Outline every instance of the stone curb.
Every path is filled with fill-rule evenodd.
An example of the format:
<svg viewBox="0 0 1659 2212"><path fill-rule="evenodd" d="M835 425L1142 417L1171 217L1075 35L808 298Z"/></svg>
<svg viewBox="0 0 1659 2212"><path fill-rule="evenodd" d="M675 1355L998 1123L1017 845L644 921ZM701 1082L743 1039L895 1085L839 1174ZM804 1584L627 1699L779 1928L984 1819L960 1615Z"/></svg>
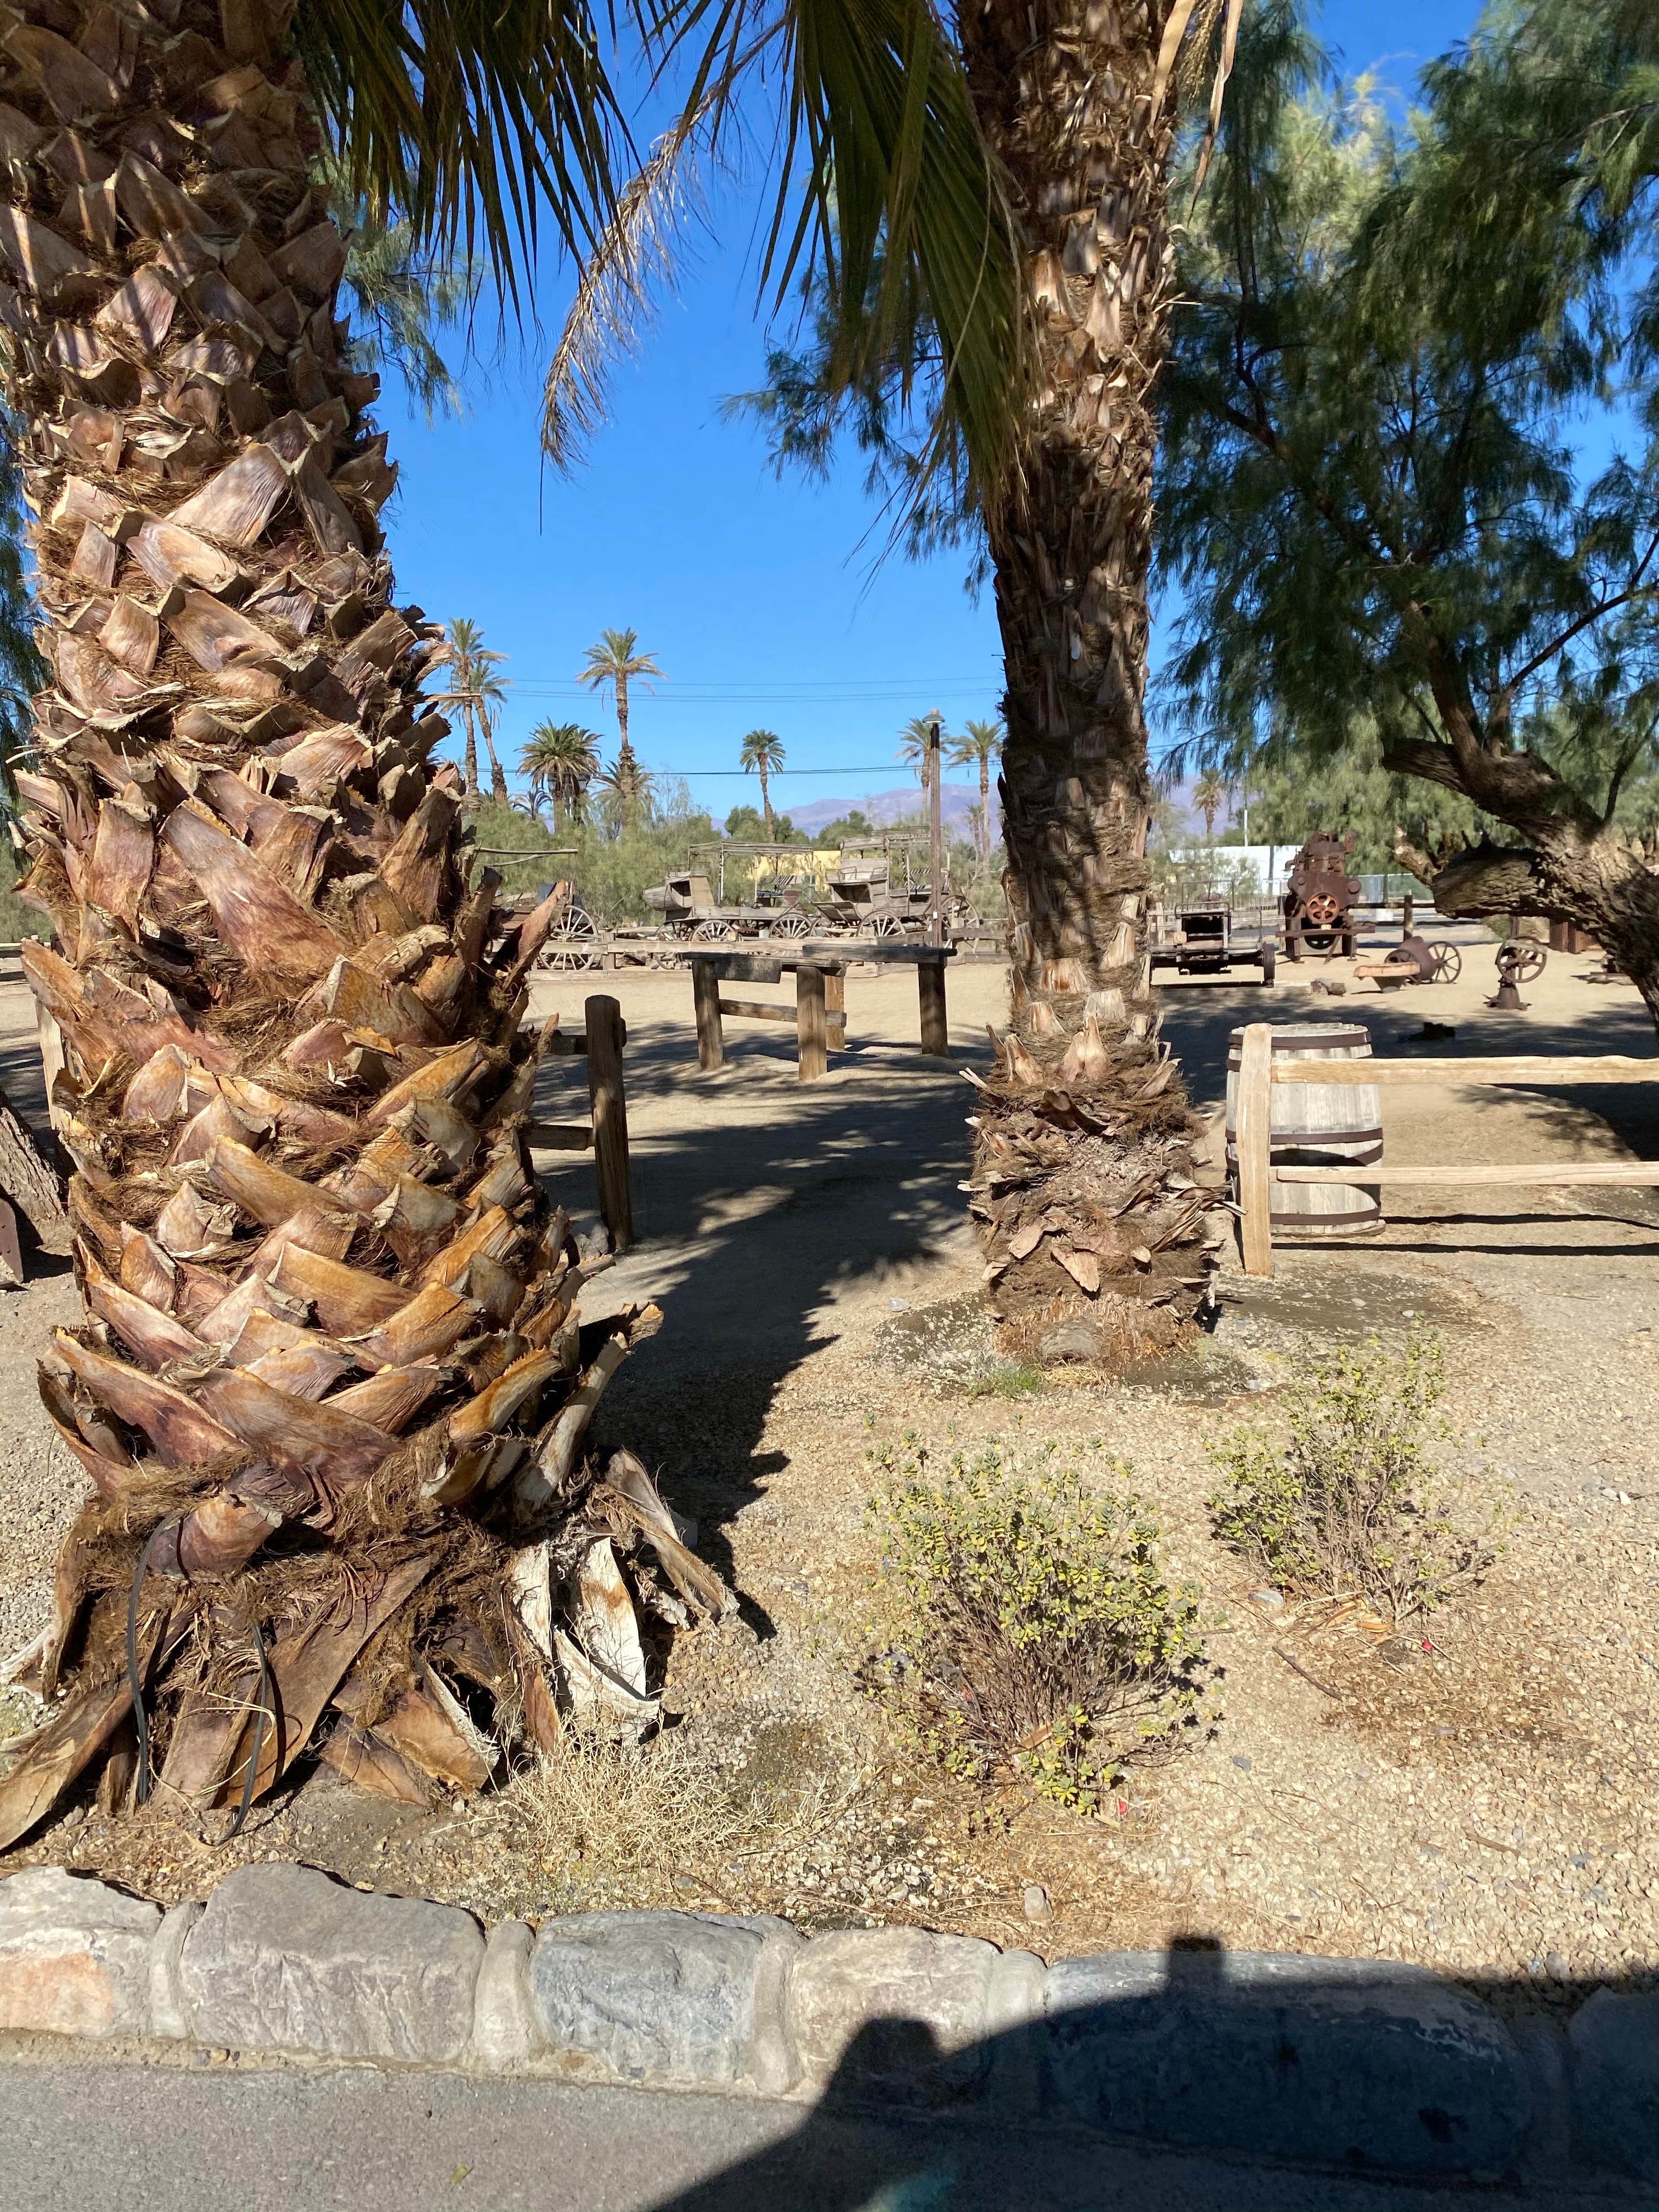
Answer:
<svg viewBox="0 0 1659 2212"><path fill-rule="evenodd" d="M1092 2127L1118 2138L1358 2171L1470 2179L1594 2167L1659 2180L1659 1997L1598 1992L1562 2032L1536 2018L1511 2033L1486 2004L1427 1969L1386 1962L1199 1951L1073 1957L1054 1965L975 1939L900 1927L805 1936L781 1919L656 1911L596 1912L482 1930L471 1913L434 1903L356 1891L313 1869L267 1863L238 1869L202 1905L160 1909L61 1868L27 1868L0 1882L0 2028L84 2036L149 2035L235 2050L495 2070L520 2067L571 2078L870 2102Z"/></svg>

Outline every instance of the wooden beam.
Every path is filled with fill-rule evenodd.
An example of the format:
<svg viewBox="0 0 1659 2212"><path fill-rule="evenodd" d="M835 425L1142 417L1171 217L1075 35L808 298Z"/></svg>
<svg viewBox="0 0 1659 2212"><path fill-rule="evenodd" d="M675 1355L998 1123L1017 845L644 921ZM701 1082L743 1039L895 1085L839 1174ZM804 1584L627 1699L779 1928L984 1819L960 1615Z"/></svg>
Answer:
<svg viewBox="0 0 1659 2212"><path fill-rule="evenodd" d="M620 1037L622 1024L620 1006L615 998L598 994L586 1000L586 1064L592 1117L592 1139L599 1185L600 1210L613 1253L625 1252L631 1243L633 1233L629 1151Z"/></svg>
<svg viewBox="0 0 1659 2212"><path fill-rule="evenodd" d="M828 1039L823 971L805 960L799 964L796 972L799 1079L804 1084L821 1079L828 1071Z"/></svg>
<svg viewBox="0 0 1659 2212"><path fill-rule="evenodd" d="M1272 1082L1388 1085L1430 1083L1453 1085L1569 1085L1577 1084L1617 1084L1659 1081L1659 1060L1617 1055L1587 1057L1540 1055L1447 1058L1330 1060L1280 1054L1273 1059Z"/></svg>
<svg viewBox="0 0 1659 2212"><path fill-rule="evenodd" d="M721 1017L797 1023L797 1009L784 1004L727 999L723 997L718 1001ZM836 1021L826 1012L826 1019L831 1026L837 1026ZM840 1020L844 1024L844 1012Z"/></svg>
<svg viewBox="0 0 1659 2212"><path fill-rule="evenodd" d="M593 1148L594 1136L592 1126L585 1123L561 1123L533 1121L527 1125L526 1135L532 1148L546 1150L580 1151Z"/></svg>
<svg viewBox="0 0 1659 2212"><path fill-rule="evenodd" d="M1474 1164L1463 1166L1389 1166L1385 1161L1364 1167L1326 1167L1278 1166L1273 1172L1285 1182L1442 1187L1504 1185L1638 1187L1659 1184L1659 1162L1615 1161L1604 1163Z"/></svg>
<svg viewBox="0 0 1659 2212"><path fill-rule="evenodd" d="M1273 1029L1268 1024L1250 1024L1243 1029L1236 1092L1235 1125L1243 1266L1246 1275L1271 1278L1273 1273L1271 1217L1271 1135ZM1345 1063L1318 1061L1317 1066L1340 1066Z"/></svg>

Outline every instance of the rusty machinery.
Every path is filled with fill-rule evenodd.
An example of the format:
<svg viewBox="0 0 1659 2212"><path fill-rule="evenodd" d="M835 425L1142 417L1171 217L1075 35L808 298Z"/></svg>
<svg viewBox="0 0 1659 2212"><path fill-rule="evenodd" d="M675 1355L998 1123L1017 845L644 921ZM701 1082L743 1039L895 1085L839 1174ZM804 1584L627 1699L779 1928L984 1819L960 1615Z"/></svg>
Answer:
<svg viewBox="0 0 1659 2212"><path fill-rule="evenodd" d="M1361 895L1359 880L1347 871L1355 841L1352 834L1317 833L1308 839L1292 861L1281 904L1282 925L1286 951L1291 960L1300 959L1304 948L1328 954L1339 948L1346 957L1354 951L1354 908Z"/></svg>

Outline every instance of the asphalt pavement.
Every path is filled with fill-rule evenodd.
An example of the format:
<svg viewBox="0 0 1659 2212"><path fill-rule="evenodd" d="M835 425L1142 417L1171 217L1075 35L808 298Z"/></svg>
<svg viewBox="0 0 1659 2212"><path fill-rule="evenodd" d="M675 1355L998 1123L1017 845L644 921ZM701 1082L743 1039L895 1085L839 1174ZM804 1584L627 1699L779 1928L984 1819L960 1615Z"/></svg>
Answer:
<svg viewBox="0 0 1659 2212"><path fill-rule="evenodd" d="M1322 2178L1109 2144L1080 2136L852 2111L836 2112L754 2099L661 2094L558 2082L310 2065L260 2069L11 2055L0 2067L0 2209L7 2212L1443 2212L1458 2198L1550 2208L1632 2207L1640 2196L1535 2183L1522 2191L1406 2188L1360 2178Z"/></svg>

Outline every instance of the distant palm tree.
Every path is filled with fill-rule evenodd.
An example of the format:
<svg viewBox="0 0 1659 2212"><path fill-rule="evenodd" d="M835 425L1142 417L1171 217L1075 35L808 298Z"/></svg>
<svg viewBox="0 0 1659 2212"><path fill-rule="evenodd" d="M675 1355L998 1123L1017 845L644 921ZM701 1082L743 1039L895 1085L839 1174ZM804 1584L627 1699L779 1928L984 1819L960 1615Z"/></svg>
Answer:
<svg viewBox="0 0 1659 2212"><path fill-rule="evenodd" d="M1229 802L1231 789L1227 782L1212 773L1207 773L1194 786L1193 800L1205 819L1207 844L1213 845L1215 817Z"/></svg>
<svg viewBox="0 0 1659 2212"><path fill-rule="evenodd" d="M447 641L434 666L451 672L451 688L440 696L443 703L458 707L465 722L465 781L467 796L478 799L477 736L482 732L492 768L492 799L506 803L509 797L507 780L493 744L493 728L507 690L507 681L495 672L505 661L506 655L483 647L481 628L464 617L447 625Z"/></svg>
<svg viewBox="0 0 1659 2212"><path fill-rule="evenodd" d="M951 742L948 757L951 764L960 766L977 764L980 790L979 826L981 866L988 866L992 847L989 810L990 779L993 763L999 757L1005 733L1000 720L969 720L963 736Z"/></svg>
<svg viewBox="0 0 1659 2212"><path fill-rule="evenodd" d="M749 732L741 742L740 763L744 773L757 773L769 841L776 841L776 821L769 794L769 775L781 771L786 757L786 748L775 733L760 728Z"/></svg>
<svg viewBox="0 0 1659 2212"><path fill-rule="evenodd" d="M946 742L941 717L935 712L910 719L900 736L899 757L916 775L922 787L924 815L928 812L933 764L940 757L932 742L933 726L938 723L939 748Z"/></svg>
<svg viewBox="0 0 1659 2212"><path fill-rule="evenodd" d="M631 749L625 752L620 750L615 761L602 769L597 780L616 802L616 811L624 832L634 827L650 799L654 779L641 769Z"/></svg>
<svg viewBox="0 0 1659 2212"><path fill-rule="evenodd" d="M528 781L533 816L544 797L550 798L556 830L559 825L562 807L568 823L582 819L587 787L599 773L599 734L576 723L544 720L536 726L520 757L520 769Z"/></svg>
<svg viewBox="0 0 1659 2212"><path fill-rule="evenodd" d="M608 690L614 698L619 735L619 750L613 775L605 778L623 802L623 828L631 827L635 810L644 793L647 780L641 776L629 740L629 684L663 674L652 656L637 652L637 632L631 629L603 630L599 641L586 650L585 665L577 680L602 696Z"/></svg>

